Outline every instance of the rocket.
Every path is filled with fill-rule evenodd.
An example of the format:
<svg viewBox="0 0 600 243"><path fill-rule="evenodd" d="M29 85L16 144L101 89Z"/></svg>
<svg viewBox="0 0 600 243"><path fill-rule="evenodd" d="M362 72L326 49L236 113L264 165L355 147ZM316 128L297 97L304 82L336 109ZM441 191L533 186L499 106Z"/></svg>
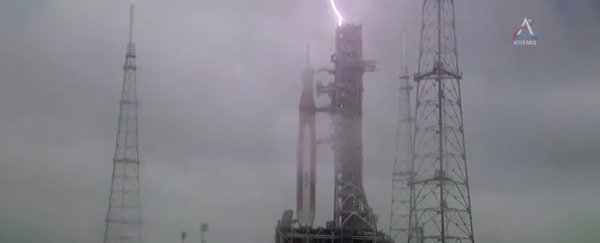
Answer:
<svg viewBox="0 0 600 243"><path fill-rule="evenodd" d="M314 72L309 66L303 70L302 77L303 89L300 96L299 111L299 126L297 154L297 221L300 226L305 227L312 227L315 216L315 202L316 180L316 147L315 124L315 117L316 109L313 92L313 76Z"/></svg>

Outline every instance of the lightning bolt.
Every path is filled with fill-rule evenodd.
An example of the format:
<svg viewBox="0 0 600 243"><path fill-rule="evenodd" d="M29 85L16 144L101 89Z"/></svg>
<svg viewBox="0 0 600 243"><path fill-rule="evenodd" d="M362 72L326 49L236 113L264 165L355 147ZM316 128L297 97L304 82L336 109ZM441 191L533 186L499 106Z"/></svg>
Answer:
<svg viewBox="0 0 600 243"><path fill-rule="evenodd" d="M338 21L338 26L341 26L343 22L343 17L337 7L335 3L335 0L330 0L330 4L333 10L337 17Z"/></svg>

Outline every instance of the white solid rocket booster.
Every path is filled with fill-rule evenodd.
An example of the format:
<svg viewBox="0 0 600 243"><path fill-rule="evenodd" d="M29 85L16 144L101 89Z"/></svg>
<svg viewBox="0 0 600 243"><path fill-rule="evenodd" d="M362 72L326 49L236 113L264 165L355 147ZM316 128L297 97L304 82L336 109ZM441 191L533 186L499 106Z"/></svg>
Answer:
<svg viewBox="0 0 600 243"><path fill-rule="evenodd" d="M297 161L298 165L297 172L297 221L300 226L309 227L313 224L315 216L316 166L316 148L315 125L315 116L316 108L313 93L313 70L308 68L303 71L303 89L300 97L299 112L299 129L298 146Z"/></svg>

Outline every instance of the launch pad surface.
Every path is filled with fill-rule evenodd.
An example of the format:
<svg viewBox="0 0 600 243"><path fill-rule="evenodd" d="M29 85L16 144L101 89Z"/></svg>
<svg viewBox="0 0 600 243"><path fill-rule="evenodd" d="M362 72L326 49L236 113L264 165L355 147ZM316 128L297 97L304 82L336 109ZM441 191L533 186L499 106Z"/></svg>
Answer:
<svg viewBox="0 0 600 243"><path fill-rule="evenodd" d="M379 231L374 232L361 230L355 230L335 228L304 228L282 227L280 226L276 228L275 243L368 243L372 243L376 242L385 243L392 243L393 241L385 234Z"/></svg>

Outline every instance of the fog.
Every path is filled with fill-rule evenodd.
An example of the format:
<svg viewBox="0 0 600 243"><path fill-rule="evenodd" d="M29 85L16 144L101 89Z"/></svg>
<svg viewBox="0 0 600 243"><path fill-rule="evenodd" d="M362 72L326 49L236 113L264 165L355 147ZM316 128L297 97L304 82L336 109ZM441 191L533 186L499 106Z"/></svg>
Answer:
<svg viewBox="0 0 600 243"><path fill-rule="evenodd" d="M141 174L144 243L178 242L181 230L189 231L191 241L197 241L200 222L209 222L208 242L272 242L275 224L285 209L295 208L297 108L301 87L300 73L305 64L305 45L311 45L311 64L315 67L330 65L336 19L326 0L203 0L145 1L136 1L135 40L137 48ZM520 0L455 0L458 41L459 65L463 75L462 89L475 238L477 242L594 243L600 238L600 165L599 160L600 86L600 1ZM31 0L0 0L0 242L102 242L107 206L128 27L129 1ZM407 35L408 64L413 73L417 64L421 0L338 0L347 21L363 24L365 58L378 60L378 72L365 74L364 113L364 183L369 202L380 219L379 227L387 231L390 206L394 137L403 32ZM318 160L317 223L323 226L333 213L333 160L330 146L320 146ZM511 32L527 17L533 19L538 46L513 46ZM318 115L319 138L330 135L329 116Z"/></svg>

